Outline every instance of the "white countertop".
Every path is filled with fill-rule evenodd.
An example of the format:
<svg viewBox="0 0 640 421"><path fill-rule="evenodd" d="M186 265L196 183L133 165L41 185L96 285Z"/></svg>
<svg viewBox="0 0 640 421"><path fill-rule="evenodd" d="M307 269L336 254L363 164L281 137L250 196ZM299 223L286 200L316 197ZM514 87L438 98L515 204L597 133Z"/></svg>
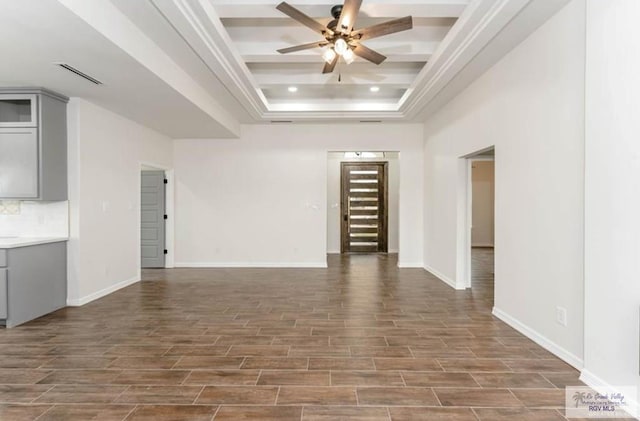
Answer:
<svg viewBox="0 0 640 421"><path fill-rule="evenodd" d="M65 237L0 237L0 249L6 249L29 246L51 243L67 241L69 239Z"/></svg>

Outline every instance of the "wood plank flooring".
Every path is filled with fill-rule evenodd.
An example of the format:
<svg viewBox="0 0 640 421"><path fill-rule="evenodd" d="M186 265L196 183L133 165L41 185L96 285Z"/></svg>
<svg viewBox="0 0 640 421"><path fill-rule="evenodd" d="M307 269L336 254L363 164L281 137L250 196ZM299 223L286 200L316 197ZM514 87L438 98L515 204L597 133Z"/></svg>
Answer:
<svg viewBox="0 0 640 421"><path fill-rule="evenodd" d="M474 287L471 291L455 291L421 269L397 269L395 255L330 256L330 269L215 269L192 269L144 271L144 281L80 308L68 308L14 329L0 330L0 420L296 420L447 420L452 421L563 420L564 385L579 385L578 372L490 315L493 293L490 250L475 252Z"/></svg>

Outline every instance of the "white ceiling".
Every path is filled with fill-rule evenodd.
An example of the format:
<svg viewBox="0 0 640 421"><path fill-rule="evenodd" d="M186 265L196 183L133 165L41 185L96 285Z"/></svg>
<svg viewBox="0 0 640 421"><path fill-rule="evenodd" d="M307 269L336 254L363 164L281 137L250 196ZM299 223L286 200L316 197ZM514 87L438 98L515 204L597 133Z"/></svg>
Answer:
<svg viewBox="0 0 640 421"><path fill-rule="evenodd" d="M68 9L56 0L39 0L35 1L2 1L0 17L0 87L19 87L42 86L70 97L82 97L171 136L231 136L235 133L230 124L221 123L221 118L213 118L213 110L200 107L155 73ZM102 86L96 86L56 66L55 62L66 62L104 83ZM201 72L201 84L219 92L224 89L215 76L208 72ZM229 95L229 105L236 101ZM191 66L192 72L197 73L195 66ZM190 51L183 47L186 54Z"/></svg>
<svg viewBox="0 0 640 421"><path fill-rule="evenodd" d="M39 0L34 1L3 1L0 16L0 86L42 86L69 96L82 97L173 137L232 137L240 135L240 124L287 120L296 121L422 121L492 65L567 2L561 0L364 0L356 28L407 15L414 16L414 29L364 43L389 57L379 66L360 60L348 66L342 64L333 75L321 75L323 64L320 49L282 55L276 49L318 40L318 35L274 9L280 1L256 0ZM292 0L291 5L327 23L330 8L340 0ZM105 83L97 87L53 64L62 60ZM288 92L288 86L297 86L298 92ZM370 86L380 87L379 92L370 92Z"/></svg>

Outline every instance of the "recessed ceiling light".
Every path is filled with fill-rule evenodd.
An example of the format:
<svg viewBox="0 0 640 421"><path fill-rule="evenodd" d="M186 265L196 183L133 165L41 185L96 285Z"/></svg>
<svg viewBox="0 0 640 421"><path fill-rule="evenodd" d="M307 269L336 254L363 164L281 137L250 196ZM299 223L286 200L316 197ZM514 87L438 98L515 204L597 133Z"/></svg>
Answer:
<svg viewBox="0 0 640 421"><path fill-rule="evenodd" d="M290 86L289 88L288 86L288 91L292 93L294 93L298 91L298 88L295 86Z"/></svg>
<svg viewBox="0 0 640 421"><path fill-rule="evenodd" d="M375 93L380 91L380 88L377 86L371 86L370 89L371 92Z"/></svg>

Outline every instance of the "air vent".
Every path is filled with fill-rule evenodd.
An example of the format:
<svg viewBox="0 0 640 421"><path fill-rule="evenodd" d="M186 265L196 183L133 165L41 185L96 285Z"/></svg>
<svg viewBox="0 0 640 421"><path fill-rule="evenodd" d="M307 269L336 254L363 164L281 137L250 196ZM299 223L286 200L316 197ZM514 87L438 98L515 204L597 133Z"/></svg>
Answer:
<svg viewBox="0 0 640 421"><path fill-rule="evenodd" d="M66 63L54 63L57 65L71 72L80 77L81 77L90 82L97 85L102 85L103 83L99 80L94 78Z"/></svg>
<svg viewBox="0 0 640 421"><path fill-rule="evenodd" d="M360 123L382 123L382 121L380 120L361 120Z"/></svg>
<svg viewBox="0 0 640 421"><path fill-rule="evenodd" d="M271 123L274 124L289 124L294 122L290 120L289 120L271 120Z"/></svg>

